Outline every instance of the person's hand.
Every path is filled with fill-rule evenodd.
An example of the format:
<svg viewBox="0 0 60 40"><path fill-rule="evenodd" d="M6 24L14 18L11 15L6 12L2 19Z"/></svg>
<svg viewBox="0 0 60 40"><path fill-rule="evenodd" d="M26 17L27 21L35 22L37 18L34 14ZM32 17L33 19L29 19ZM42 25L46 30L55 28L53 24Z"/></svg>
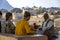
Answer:
<svg viewBox="0 0 60 40"><path fill-rule="evenodd" d="M38 29L42 31L42 28L40 28Z"/></svg>
<svg viewBox="0 0 60 40"><path fill-rule="evenodd" d="M30 25L30 27L33 31L34 29L34 25Z"/></svg>

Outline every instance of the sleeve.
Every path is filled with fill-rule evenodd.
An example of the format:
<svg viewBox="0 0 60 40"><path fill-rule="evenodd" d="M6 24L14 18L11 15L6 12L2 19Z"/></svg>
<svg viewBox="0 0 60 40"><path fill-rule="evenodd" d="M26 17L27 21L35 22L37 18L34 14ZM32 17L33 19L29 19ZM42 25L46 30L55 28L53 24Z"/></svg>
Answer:
<svg viewBox="0 0 60 40"><path fill-rule="evenodd" d="M11 31L14 35L15 31L15 24L14 26L13 22L11 22ZM13 31L12 32L12 30L13 30Z"/></svg>
<svg viewBox="0 0 60 40"><path fill-rule="evenodd" d="M15 28L15 24L14 26L13 22L11 22L11 26L14 31Z"/></svg>
<svg viewBox="0 0 60 40"><path fill-rule="evenodd" d="M48 29L52 27L53 24L54 26L54 22L53 21L49 21L49 23L47 25L46 29Z"/></svg>
<svg viewBox="0 0 60 40"><path fill-rule="evenodd" d="M10 25L7 21L6 26L6 32L9 33L10 31Z"/></svg>
<svg viewBox="0 0 60 40"><path fill-rule="evenodd" d="M5 33L6 26L6 22L4 21L1 22L2 30L1 28L3 34L4 33Z"/></svg>
<svg viewBox="0 0 60 40"><path fill-rule="evenodd" d="M27 34L34 34L34 30L33 32L29 26L29 23L26 22L25 25L25 27Z"/></svg>

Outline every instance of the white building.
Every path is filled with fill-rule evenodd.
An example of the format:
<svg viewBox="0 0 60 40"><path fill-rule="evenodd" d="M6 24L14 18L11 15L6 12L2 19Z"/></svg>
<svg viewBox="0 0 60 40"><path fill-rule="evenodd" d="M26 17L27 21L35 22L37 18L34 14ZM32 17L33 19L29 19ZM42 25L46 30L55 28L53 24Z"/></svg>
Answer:
<svg viewBox="0 0 60 40"><path fill-rule="evenodd" d="M31 15L37 15L38 8L35 6L31 8L29 7L23 8L23 15L25 11L27 11L31 13Z"/></svg>

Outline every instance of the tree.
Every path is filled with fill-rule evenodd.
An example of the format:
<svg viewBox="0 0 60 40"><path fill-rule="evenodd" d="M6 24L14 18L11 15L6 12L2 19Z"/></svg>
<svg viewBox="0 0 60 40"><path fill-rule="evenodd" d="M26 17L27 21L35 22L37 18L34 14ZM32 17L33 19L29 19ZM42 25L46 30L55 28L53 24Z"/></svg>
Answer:
<svg viewBox="0 0 60 40"><path fill-rule="evenodd" d="M1 9L0 11L3 13L7 13L9 11L6 9Z"/></svg>
<svg viewBox="0 0 60 40"><path fill-rule="evenodd" d="M38 12L36 13L39 14L46 12L46 8L45 7L41 7L40 5Z"/></svg>
<svg viewBox="0 0 60 40"><path fill-rule="evenodd" d="M42 9L39 9L37 12L37 14L42 14L40 13L46 12Z"/></svg>
<svg viewBox="0 0 60 40"><path fill-rule="evenodd" d="M22 13L22 10L19 8L14 8L10 11L13 13L13 12L18 13Z"/></svg>
<svg viewBox="0 0 60 40"><path fill-rule="evenodd" d="M59 12L58 10L57 15L60 15L60 11Z"/></svg>

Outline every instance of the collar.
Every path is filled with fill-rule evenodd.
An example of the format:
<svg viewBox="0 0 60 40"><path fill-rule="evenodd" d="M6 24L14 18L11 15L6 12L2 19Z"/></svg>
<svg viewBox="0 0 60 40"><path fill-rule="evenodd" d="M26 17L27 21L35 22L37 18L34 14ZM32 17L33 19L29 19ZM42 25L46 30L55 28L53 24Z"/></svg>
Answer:
<svg viewBox="0 0 60 40"><path fill-rule="evenodd" d="M43 21L46 22L50 19L45 20L47 21Z"/></svg>

